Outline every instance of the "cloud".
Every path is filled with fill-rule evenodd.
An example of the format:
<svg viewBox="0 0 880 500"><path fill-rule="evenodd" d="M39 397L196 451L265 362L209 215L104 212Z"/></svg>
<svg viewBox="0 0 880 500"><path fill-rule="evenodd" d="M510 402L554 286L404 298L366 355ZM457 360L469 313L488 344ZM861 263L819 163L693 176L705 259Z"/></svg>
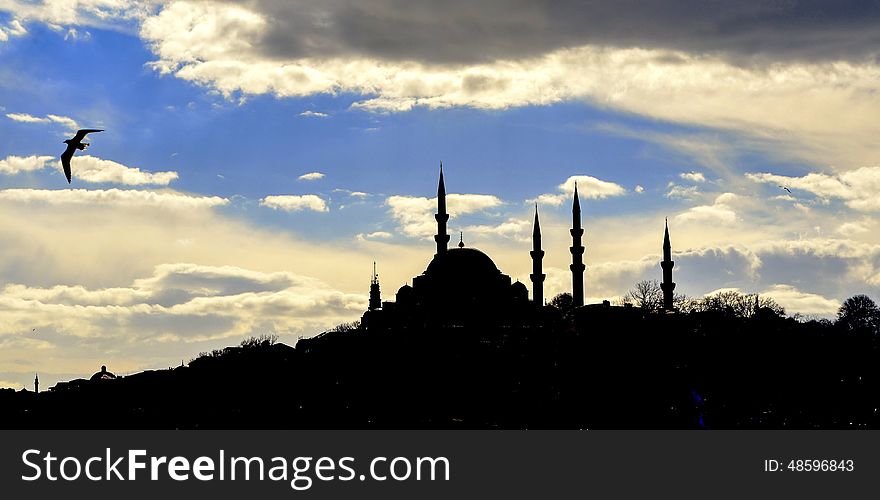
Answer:
<svg viewBox="0 0 880 500"><path fill-rule="evenodd" d="M633 191L639 194L643 193L644 191L644 187L640 185L636 185Z"/></svg>
<svg viewBox="0 0 880 500"><path fill-rule="evenodd" d="M0 26L0 42L8 41L10 37L21 36L25 35L27 32L26 28L24 27L18 19L13 19L5 26Z"/></svg>
<svg viewBox="0 0 880 500"><path fill-rule="evenodd" d="M831 316L835 315L840 306L840 302L812 293L803 292L790 285L774 285L759 294L771 297L788 311L794 311L808 315Z"/></svg>
<svg viewBox="0 0 880 500"><path fill-rule="evenodd" d="M389 208L389 213L399 224L404 234L411 237L424 238L431 238L436 232L437 227L433 215L437 207L437 199L421 197L395 195L387 198L385 203ZM501 206L503 202L497 197L493 195L473 194L447 194L447 210L451 219L461 216L484 211L488 209Z"/></svg>
<svg viewBox="0 0 880 500"><path fill-rule="evenodd" d="M133 186L144 185L159 185L166 186L173 180L179 178L177 172L172 171L151 173L143 171L138 168L129 167L116 162L86 155L71 158L71 168L77 180L92 183L109 183ZM39 170L54 167L60 171L62 167L60 163L55 157L45 156L36 156L24 157L10 156L0 161L0 173L11 175L23 172Z"/></svg>
<svg viewBox="0 0 880 500"><path fill-rule="evenodd" d="M496 225L473 225L464 227L463 232L467 235L476 235L483 236L488 235L511 239L517 241L524 242L531 241L531 237L533 228L533 221L516 218L508 218L507 220Z"/></svg>
<svg viewBox="0 0 880 500"><path fill-rule="evenodd" d="M228 204L228 199L214 196L201 196L189 195L170 190L166 191L124 190L114 188L105 190L99 189L64 189L54 190L21 188L23 189L6 189L0 190L0 201L6 201L20 203L36 203L52 205L80 205L130 207L152 207L173 210L192 208L210 208Z"/></svg>
<svg viewBox="0 0 880 500"><path fill-rule="evenodd" d="M390 61L422 60L439 65L473 64L539 55L572 46L653 47L699 53L725 54L731 60L766 57L777 59L809 60L851 58L859 61L876 53L874 33L880 14L871 4L855 3L842 10L834 2L790 3L715 3L626 0L614 3L569 1L514 3L504 0L485 0L476 5L465 0L451 0L440 10L429 0L415 0L403 3L388 0L378 0L365 3L354 0L332 0L317 5L305 0L254 0L242 9L239 3L178 1L168 4L157 17L147 20L145 28L153 35L167 23L177 22L180 38L198 42L230 28L260 35L253 45L240 47L241 51L256 52L279 59L330 58L354 54ZM200 22L198 31L191 23Z"/></svg>
<svg viewBox="0 0 880 500"><path fill-rule="evenodd" d="M691 172L679 173L679 177L686 181L701 183L706 181L704 174L700 172L693 171Z"/></svg>
<svg viewBox="0 0 880 500"><path fill-rule="evenodd" d="M94 183L110 183L126 185L167 185L173 180L178 178L177 172L171 171L150 173L142 171L138 168L130 167L112 161L86 155L73 157L71 161L71 168L78 180Z"/></svg>
<svg viewBox="0 0 880 500"><path fill-rule="evenodd" d="M13 175L25 172L30 172L40 170L49 167L51 163L55 160L55 157L49 156L31 156L25 157L13 156L9 156L4 159L0 160L0 173L8 175Z"/></svg>
<svg viewBox="0 0 880 500"><path fill-rule="evenodd" d="M369 233L359 233L355 238L359 241L376 240L387 240L393 238L393 234L389 232L385 231L377 231Z"/></svg>
<svg viewBox="0 0 880 500"><path fill-rule="evenodd" d="M325 174L318 172L311 172L302 175L298 177L298 180L305 181L309 181L318 180L324 178Z"/></svg>
<svg viewBox="0 0 880 500"><path fill-rule="evenodd" d="M532 200L527 200L527 202L557 206L572 200L575 185L577 184L580 199L603 199L607 197L620 196L626 194L626 189L620 185L615 183L601 180L591 176L583 175L575 175L567 178L563 183L558 186L559 193L543 194Z"/></svg>
<svg viewBox="0 0 880 500"><path fill-rule="evenodd" d="M336 319L361 313L366 307L365 295L341 293L317 279L288 272L262 272L230 266L208 266L189 263L172 263L156 266L151 275L137 279L125 287L91 289L86 287L57 285L49 288L12 284L6 286L0 299L3 318L0 322L0 341L17 338L15 332L51 331L53 339L44 348L61 353L65 343L82 348L90 344L100 351L108 343L115 343L114 351L145 349L156 343L197 343L213 339L238 338L263 330L280 333L293 333L325 326ZM117 331L125 331L125 341L115 337Z"/></svg>
<svg viewBox="0 0 880 500"><path fill-rule="evenodd" d="M692 207L685 212L676 216L675 219L681 222L713 223L730 224L737 222L737 215L732 206L732 205L739 197L733 193L723 193L717 197L712 205L703 205Z"/></svg>
<svg viewBox="0 0 880 500"><path fill-rule="evenodd" d="M319 212L328 212L329 209L325 200L318 196L313 194L308 194L304 195L277 195L267 196L261 200L260 205L289 212L308 210Z"/></svg>
<svg viewBox="0 0 880 500"><path fill-rule="evenodd" d="M384 2L350 5L284 7L268 1L239 4L176 1L142 23L141 35L156 56L150 67L226 94L269 94L286 97L347 93L364 96L354 108L385 112L402 112L418 107L434 108L461 107L496 109L534 105L538 106L576 100L666 121L728 129L786 145L788 150L834 160L845 169L874 158L874 139L880 132L880 96L874 91L880 68L871 57L851 58L851 51L835 51L836 58L755 58L748 61L723 53L737 46L732 37L711 51L696 44L668 43L688 38L706 42L727 39L731 25L700 37L686 35L692 28L665 31L671 40L632 39L630 44L610 43L614 33L599 29L605 36L586 35L583 25L569 30L566 39L547 44L556 37L547 22L569 22L556 16L572 7L501 9L490 11L489 6L468 7L467 15L453 20L426 8L432 14L411 25L425 13L411 6L392 9ZM775 32L754 30L750 49L770 47L766 39L780 41ZM837 39L816 39L803 50L821 52ZM673 4L659 3L648 9L641 7L628 10L681 12ZM639 25L668 25L667 13L653 20L639 19ZM774 15L771 23L786 32L790 26ZM864 49L876 54L875 44L863 44ZM842 29L835 36L849 37L854 34ZM444 35L427 39L422 37L435 31ZM601 19L622 14L603 11ZM479 25L476 32L465 31L470 24ZM860 26L865 19L846 18ZM800 34L811 37L816 33L805 29ZM505 36L502 25L517 36ZM470 36L479 32L479 43Z"/></svg>
<svg viewBox="0 0 880 500"><path fill-rule="evenodd" d="M846 205L857 211L864 212L873 212L880 211L880 167L863 167L858 169L838 174L810 173L801 177L794 177L765 173L749 173L745 176L752 181L786 186L793 190L805 191L821 198L836 199L844 201Z"/></svg>
<svg viewBox="0 0 880 500"><path fill-rule="evenodd" d="M312 110L308 110L303 112L299 113L299 116L308 117L326 118L330 116L326 113L311 111Z"/></svg>
<svg viewBox="0 0 880 500"><path fill-rule="evenodd" d="M701 194L697 186L683 186L670 182L668 186L668 190L664 197L679 199L695 199Z"/></svg>
<svg viewBox="0 0 880 500"><path fill-rule="evenodd" d="M39 117L24 113L7 113L6 115L10 120L26 123L57 123L62 125L70 131L76 131L79 127L76 121L69 117L52 114L49 114L44 117Z"/></svg>

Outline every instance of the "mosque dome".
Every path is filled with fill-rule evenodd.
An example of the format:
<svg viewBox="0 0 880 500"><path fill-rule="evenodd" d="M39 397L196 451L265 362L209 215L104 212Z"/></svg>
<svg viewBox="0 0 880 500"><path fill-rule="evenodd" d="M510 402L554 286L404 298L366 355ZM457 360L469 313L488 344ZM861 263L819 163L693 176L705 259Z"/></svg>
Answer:
<svg viewBox="0 0 880 500"><path fill-rule="evenodd" d="M90 381L95 381L112 380L118 378L112 373L107 371L106 366L102 366L101 371L97 372L90 377Z"/></svg>
<svg viewBox="0 0 880 500"><path fill-rule="evenodd" d="M468 281L475 279L496 277L501 274L497 267L488 255L474 248L454 248L442 253L436 254L424 273L427 276L445 279L455 276L467 277Z"/></svg>

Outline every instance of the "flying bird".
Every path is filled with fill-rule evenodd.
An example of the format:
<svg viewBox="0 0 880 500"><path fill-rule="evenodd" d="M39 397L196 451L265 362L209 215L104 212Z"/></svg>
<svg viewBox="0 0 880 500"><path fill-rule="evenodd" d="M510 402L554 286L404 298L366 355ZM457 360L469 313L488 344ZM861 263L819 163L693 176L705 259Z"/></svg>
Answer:
<svg viewBox="0 0 880 500"><path fill-rule="evenodd" d="M783 189L789 193L789 194L793 194L791 190L787 187L783 186L780 185L779 188Z"/></svg>
<svg viewBox="0 0 880 500"><path fill-rule="evenodd" d="M69 185L71 182L71 174L70 161L77 149L83 150L90 144L82 142L88 133L102 132L102 129L80 129L72 139L68 139L62 142L67 143L67 148L61 155L61 160L65 175Z"/></svg>

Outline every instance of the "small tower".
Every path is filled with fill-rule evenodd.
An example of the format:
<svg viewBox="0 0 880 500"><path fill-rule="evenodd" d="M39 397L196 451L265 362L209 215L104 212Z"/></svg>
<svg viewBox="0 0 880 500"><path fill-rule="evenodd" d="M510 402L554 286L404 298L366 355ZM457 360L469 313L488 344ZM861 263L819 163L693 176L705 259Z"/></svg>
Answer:
<svg viewBox="0 0 880 500"><path fill-rule="evenodd" d="M438 232L434 237L437 247L437 254L446 253L447 247L450 237L446 231L446 224L449 218L446 208L446 193L441 161L440 168L440 172L437 196L438 202L438 212L434 215L438 225Z"/></svg>
<svg viewBox="0 0 880 500"><path fill-rule="evenodd" d="M374 261L373 271L370 288L369 306L369 310L375 310L381 308L380 286L379 284L378 275L376 271L376 264Z"/></svg>
<svg viewBox="0 0 880 500"><path fill-rule="evenodd" d="M663 280L660 286L663 292L664 309L668 311L674 309L673 300L673 292L676 285L672 280L672 271L674 266L674 262L671 258L671 246L668 228L668 218L666 223L663 247L663 260L660 265L663 271Z"/></svg>
<svg viewBox="0 0 880 500"><path fill-rule="evenodd" d="M39 393L39 381L38 374L35 374L34 387L34 391L35 393Z"/></svg>
<svg viewBox="0 0 880 500"><path fill-rule="evenodd" d="M529 275L532 282L533 292L533 302L539 306L543 305L543 285L546 275L542 273L542 260L545 254L541 247L541 235L538 214L538 208L536 204L533 234L533 248L530 252L532 260L532 274Z"/></svg>
<svg viewBox="0 0 880 500"><path fill-rule="evenodd" d="M465 246L463 242L463 231L461 231L460 234L460 241L458 245L459 248L463 248Z"/></svg>
<svg viewBox="0 0 880 500"><path fill-rule="evenodd" d="M572 263L570 266L572 273L572 289L573 303L574 307L579 307L584 305L584 286L583 279L585 267L583 260L584 247L582 243L582 238L584 231L581 225L581 212L576 181L575 183L572 214L573 214L573 227L570 231L572 238L572 246L569 248L572 255Z"/></svg>

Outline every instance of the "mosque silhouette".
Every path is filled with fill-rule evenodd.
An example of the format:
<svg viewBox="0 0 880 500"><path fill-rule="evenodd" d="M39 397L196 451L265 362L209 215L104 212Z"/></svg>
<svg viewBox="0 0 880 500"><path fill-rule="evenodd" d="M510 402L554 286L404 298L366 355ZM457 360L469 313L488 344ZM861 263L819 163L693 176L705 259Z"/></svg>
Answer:
<svg viewBox="0 0 880 500"><path fill-rule="evenodd" d="M535 210L531 252L532 270L530 277L532 288L531 300L524 284L501 272L489 256L478 249L466 247L462 237L456 248L449 248L450 236L447 231L449 216L447 212L445 182L441 163L437 193L437 212L434 216L437 223L436 252L424 272L412 279L412 286L405 284L398 289L394 301L382 301L375 262L370 287L369 308L362 317L361 324L365 329L404 325L417 326L456 326L482 324L521 324L534 321L544 305L544 284L542 239L537 204ZM584 244L580 202L576 182L572 201L571 256L572 304L574 308L584 307ZM676 285L671 278L674 262L671 258L671 246L667 222L663 244L662 278L663 310L674 313L673 294ZM609 301L597 305L611 307Z"/></svg>
<svg viewBox="0 0 880 500"><path fill-rule="evenodd" d="M271 334L247 339L239 345L202 353L180 366L116 376L104 367L89 378L60 382L43 392L35 376L33 391L0 389L0 428L72 428L225 429L248 428L349 429L353 428L506 429L753 429L880 428L880 378L876 369L880 355L880 332L873 323L802 321L759 303L756 295L743 310L717 300L701 300L702 307L675 309L672 250L667 223L662 244L662 305L655 295L650 306L585 304L584 232L577 187L572 197L571 294L561 294L545 305L542 234L536 206L531 249L531 291L502 272L487 254L460 241L451 249L442 165L438 187L436 251L422 274L397 290L393 301L382 301L375 263L367 308L360 322L347 323L288 347Z"/></svg>

